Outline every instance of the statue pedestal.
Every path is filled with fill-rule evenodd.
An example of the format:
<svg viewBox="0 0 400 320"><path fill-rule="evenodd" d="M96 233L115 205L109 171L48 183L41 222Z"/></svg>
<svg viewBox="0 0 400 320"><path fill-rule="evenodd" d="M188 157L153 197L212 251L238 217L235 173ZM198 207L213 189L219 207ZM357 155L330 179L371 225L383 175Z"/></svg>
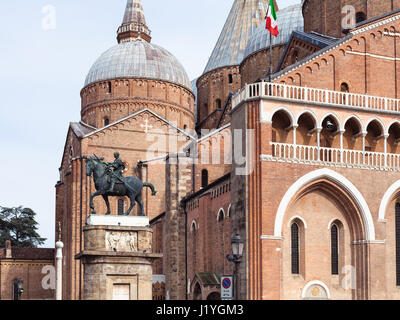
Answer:
<svg viewBox="0 0 400 320"><path fill-rule="evenodd" d="M162 258L162 254L152 254L152 230L149 226L149 217L97 216L93 215L89 217L87 225L83 228L84 234L84 251L75 257L83 262L84 270L83 280L84 284L83 300L152 300L152 262L156 259Z"/></svg>

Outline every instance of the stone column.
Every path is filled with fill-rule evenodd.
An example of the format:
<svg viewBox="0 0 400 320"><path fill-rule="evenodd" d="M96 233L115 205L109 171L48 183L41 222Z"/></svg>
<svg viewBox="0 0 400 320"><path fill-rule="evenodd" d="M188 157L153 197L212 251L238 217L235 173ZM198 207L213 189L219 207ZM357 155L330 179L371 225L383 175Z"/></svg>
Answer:
<svg viewBox="0 0 400 320"><path fill-rule="evenodd" d="M185 213L181 204L181 200L191 191L192 183L192 160L183 154L170 154L166 160L166 200L165 229L169 231L166 234L166 247L164 251L166 258L164 258L166 279L166 292L171 300L186 300L186 287L187 283L186 274L186 252L187 248L186 243L186 218Z"/></svg>
<svg viewBox="0 0 400 320"><path fill-rule="evenodd" d="M388 164L388 158L387 145L387 141L389 136L390 135L386 134L384 136L384 167L387 168Z"/></svg>
<svg viewBox="0 0 400 320"><path fill-rule="evenodd" d="M298 125L293 125L293 149L294 147L293 154L293 158L296 159L297 157L297 131Z"/></svg>
<svg viewBox="0 0 400 320"><path fill-rule="evenodd" d="M364 166L365 162L365 154L366 150L365 152L366 142L366 137L368 133L369 132L364 131L363 133L362 131L362 163Z"/></svg>
<svg viewBox="0 0 400 320"><path fill-rule="evenodd" d="M84 251L75 257L81 260L84 268L83 281L83 300L152 300L152 263L155 259L162 258L162 254L152 254L152 230L149 226L149 217L117 216L99 216L91 215L84 229Z"/></svg>
<svg viewBox="0 0 400 320"><path fill-rule="evenodd" d="M343 139L345 131L346 130L340 130L340 162L343 163Z"/></svg>
<svg viewBox="0 0 400 320"><path fill-rule="evenodd" d="M320 161L320 146L321 142L320 137L322 129L323 128L317 128L316 132L317 130L317 160Z"/></svg>
<svg viewBox="0 0 400 320"><path fill-rule="evenodd" d="M56 300L62 300L62 272L63 257L62 250L64 246L64 245L61 241L57 241L55 247L56 245Z"/></svg>

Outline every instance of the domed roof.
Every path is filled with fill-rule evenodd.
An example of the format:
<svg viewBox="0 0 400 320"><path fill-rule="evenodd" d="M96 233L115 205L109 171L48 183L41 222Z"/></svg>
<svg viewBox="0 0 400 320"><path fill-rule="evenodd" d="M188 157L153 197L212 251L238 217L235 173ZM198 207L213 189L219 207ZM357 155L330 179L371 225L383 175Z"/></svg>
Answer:
<svg viewBox="0 0 400 320"><path fill-rule="evenodd" d="M228 66L239 65L243 59L246 46L250 38L259 25L263 20L268 8L269 0L235 0L215 47L210 57L203 73L206 73L215 69Z"/></svg>
<svg viewBox="0 0 400 320"><path fill-rule="evenodd" d="M160 80L177 84L182 86L192 91L191 83L185 70L178 60L168 51L159 46L140 39L136 41L122 42L103 53L97 60L91 68L86 78L85 87L96 82L121 78L140 78Z"/></svg>
<svg viewBox="0 0 400 320"><path fill-rule="evenodd" d="M290 39L290 37L293 31L304 31L304 22L302 12L302 8L300 4L299 5L295 5L282 9L277 12L277 21L278 25L279 33L278 37L272 37L272 46L286 44ZM270 47L270 37L269 32L266 30L265 21L259 25L247 44L244 57L247 57L253 53L259 50Z"/></svg>

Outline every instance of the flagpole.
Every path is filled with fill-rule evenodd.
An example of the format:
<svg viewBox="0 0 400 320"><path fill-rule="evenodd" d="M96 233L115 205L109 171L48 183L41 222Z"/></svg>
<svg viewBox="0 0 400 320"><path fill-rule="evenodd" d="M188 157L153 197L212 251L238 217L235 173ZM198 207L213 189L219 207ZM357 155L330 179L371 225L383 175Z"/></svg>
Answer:
<svg viewBox="0 0 400 320"><path fill-rule="evenodd" d="M269 78L269 82L271 82L272 78L272 72L273 68L272 63L272 35L271 31L269 31L270 43L270 49L269 47L270 55L270 67ZM268 7L268 9L266 19L268 19L268 16L270 12L271 8L271 2Z"/></svg>
<svg viewBox="0 0 400 320"><path fill-rule="evenodd" d="M272 60L273 56L272 51L272 35L270 32L270 69L269 82L271 82L272 78L273 69Z"/></svg>

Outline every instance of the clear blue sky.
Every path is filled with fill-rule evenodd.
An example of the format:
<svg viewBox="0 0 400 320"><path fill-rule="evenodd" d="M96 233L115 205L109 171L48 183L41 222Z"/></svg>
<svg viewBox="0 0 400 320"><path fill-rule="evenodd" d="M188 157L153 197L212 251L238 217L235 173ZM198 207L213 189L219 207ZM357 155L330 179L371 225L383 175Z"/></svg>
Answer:
<svg viewBox="0 0 400 320"><path fill-rule="evenodd" d="M80 120L80 93L85 77L93 62L106 50L116 44L116 29L121 24L126 0L44 0L0 1L0 109L1 113L0 140L0 206L17 206L22 205L31 208L37 212L40 225L39 233L48 239L46 246L54 248L55 185L58 179L58 173L69 122ZM167 49L179 59L186 69L192 80L201 74L216 42L234 0L142 0L148 25L152 31L153 42ZM47 14L41 11L48 5L55 6L56 29L43 30L42 23ZM278 4L281 8L300 2L300 0L278 0Z"/></svg>

